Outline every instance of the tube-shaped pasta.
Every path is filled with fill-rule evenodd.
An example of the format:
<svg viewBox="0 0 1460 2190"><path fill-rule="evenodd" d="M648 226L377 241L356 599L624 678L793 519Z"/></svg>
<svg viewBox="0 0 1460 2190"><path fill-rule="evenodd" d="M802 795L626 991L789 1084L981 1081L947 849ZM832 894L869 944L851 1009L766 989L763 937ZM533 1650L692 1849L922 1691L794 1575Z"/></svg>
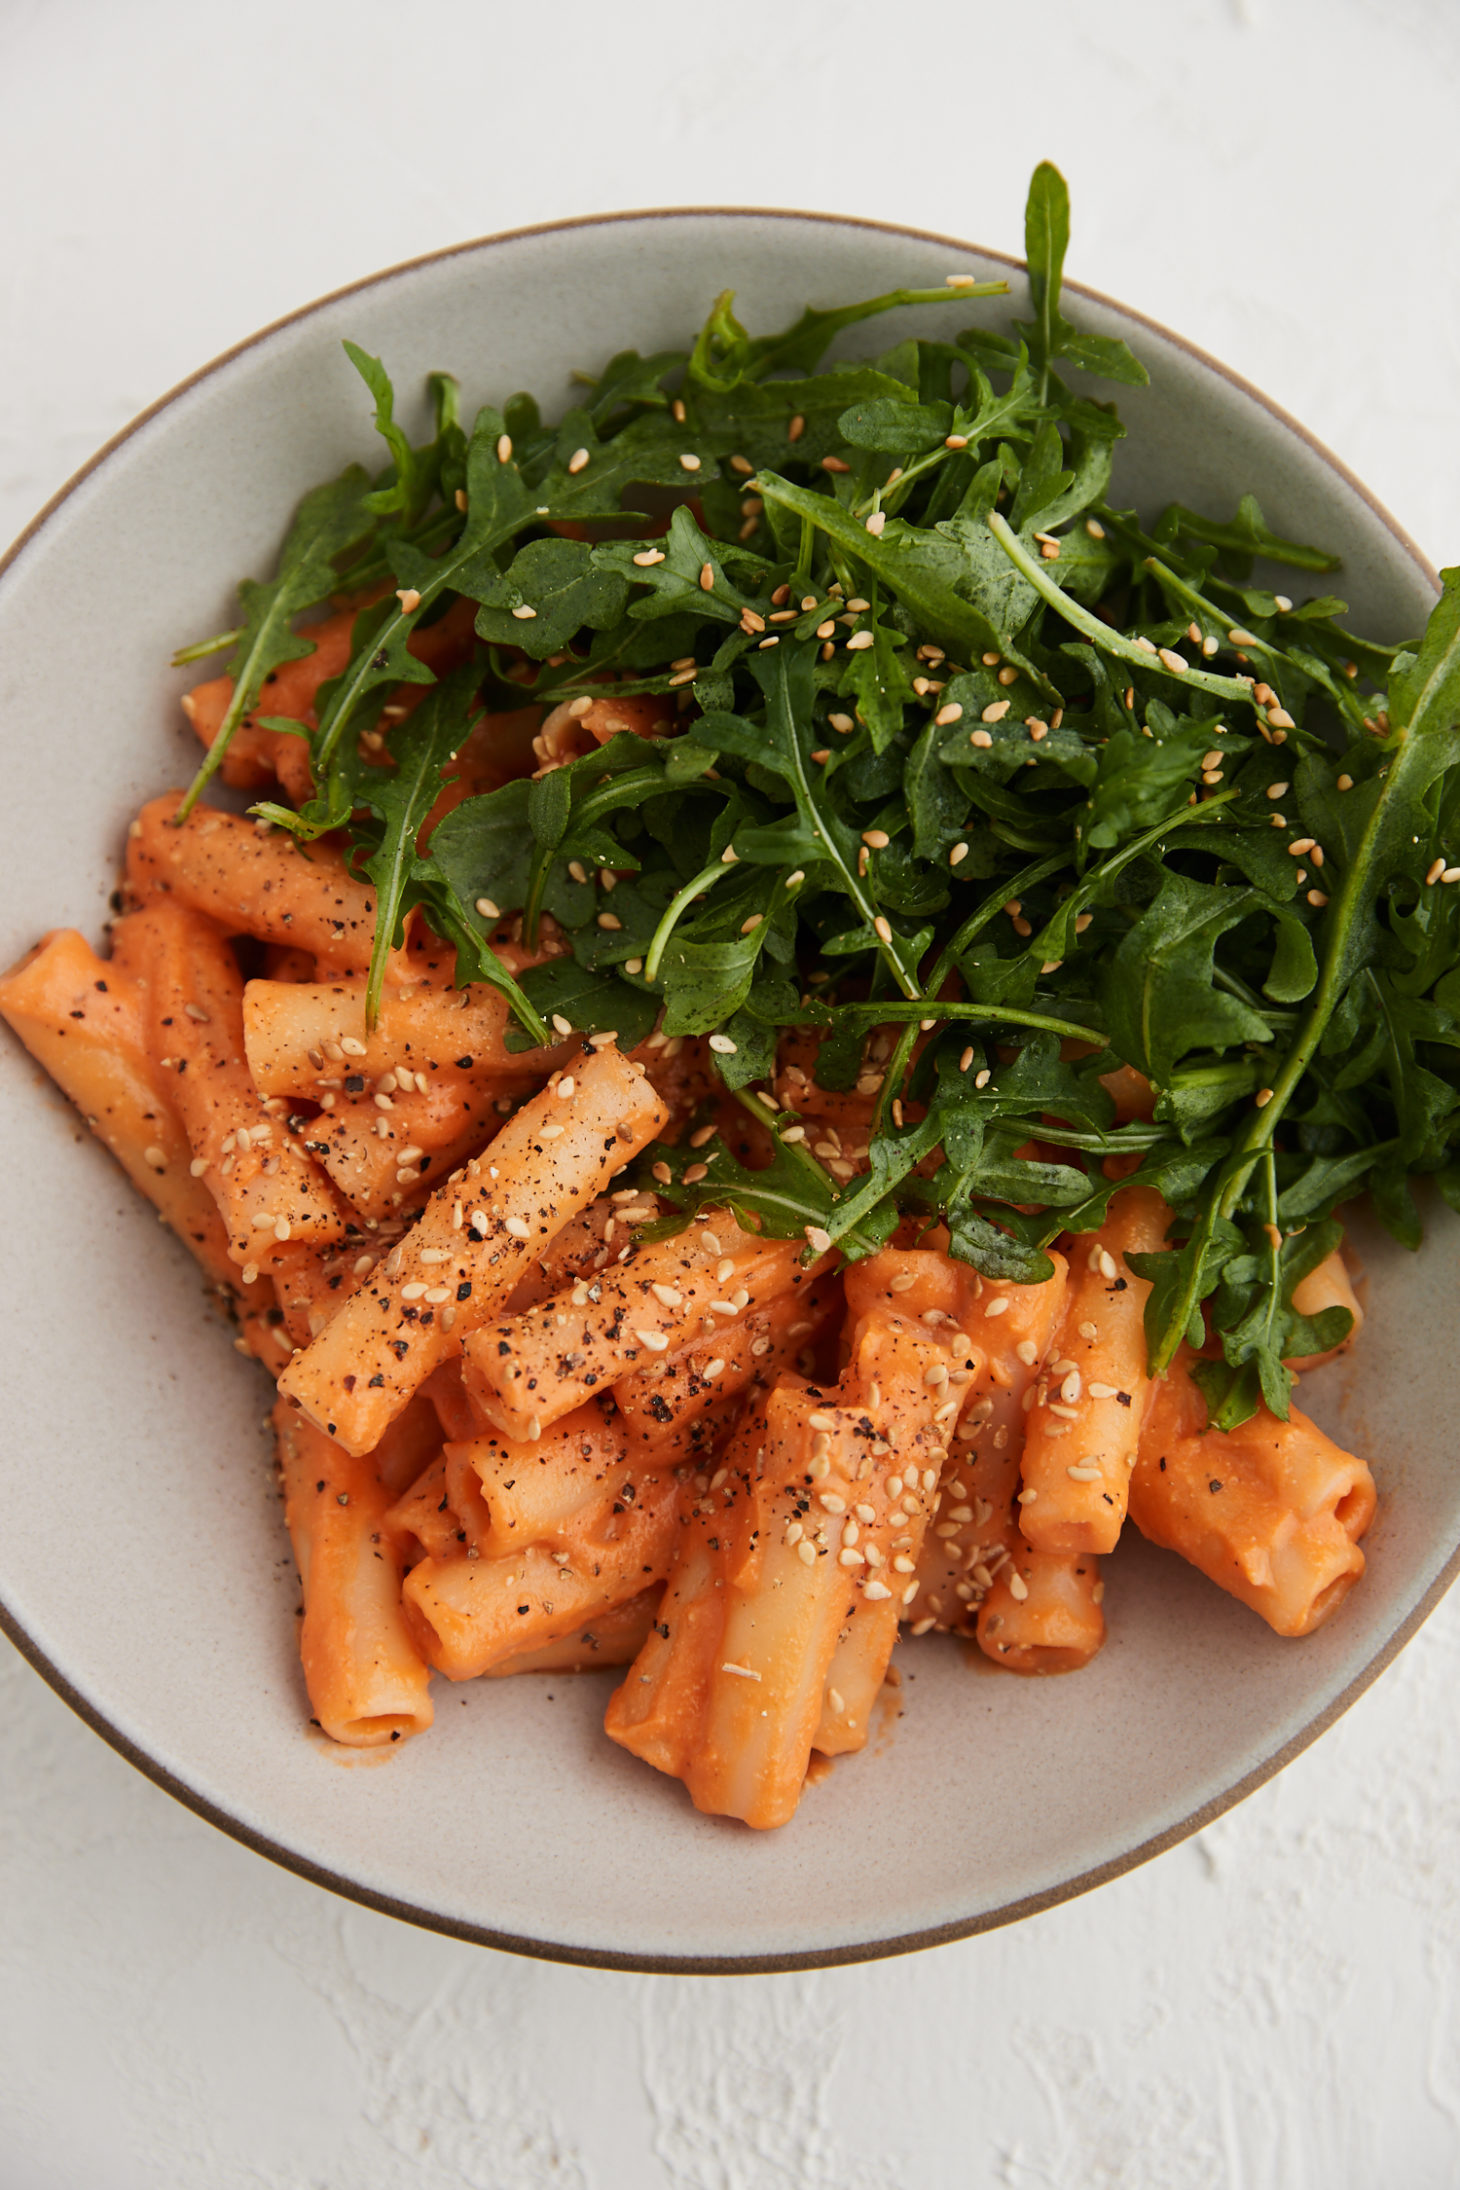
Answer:
<svg viewBox="0 0 1460 2190"><path fill-rule="evenodd" d="M1340 1248L1336 1248L1294 1286L1292 1295L1293 1307L1304 1317L1314 1317L1328 1307L1339 1306L1348 1310L1354 1320L1347 1336L1336 1346L1316 1355L1296 1357L1286 1365L1303 1373L1310 1373L1347 1352L1357 1338L1364 1322L1365 1311L1356 1293Z"/></svg>
<svg viewBox="0 0 1460 2190"><path fill-rule="evenodd" d="M847 1375L832 1393L785 1375L765 1402L763 1435L754 1412L695 1501L654 1634L610 1706L606 1729L620 1744L684 1781L697 1807L769 1828L794 1812L813 1746L860 1747L867 1735L844 1696L828 1711L828 1672L850 1620L857 1642L848 1659L848 1688L858 1696L881 1685L896 1633L896 1619L945 1451L939 1415L958 1409L948 1396L951 1357L931 1330L880 1313L857 1333Z"/></svg>
<svg viewBox="0 0 1460 2190"><path fill-rule="evenodd" d="M188 1134L189 1141L228 1229L231 1259L242 1265L260 1261L279 1242L343 1243L347 1228L343 1206L299 1139L265 1109L249 1078L242 1043L242 982L233 953L217 926L187 907L163 900L122 919L114 932L117 961L135 974L144 992L150 1045Z"/></svg>
<svg viewBox="0 0 1460 2190"><path fill-rule="evenodd" d="M717 1213L712 1223L693 1225L674 1237L635 1249L627 1262L614 1265L519 1316L479 1329L465 1346L467 1385L483 1414L510 1436L529 1437L600 1390L697 1336L717 1339L726 1324L809 1281L799 1262L800 1240L765 1240L742 1230L727 1213Z"/></svg>
<svg viewBox="0 0 1460 2190"><path fill-rule="evenodd" d="M628 1459L625 1440L612 1406L589 1403L562 1420L535 1443L518 1442L490 1432L473 1440L448 1444L447 1455L470 1473L488 1517L487 1529L477 1545L483 1556L506 1555L528 1543L569 1543L580 1516L620 1496L627 1484L632 1502L634 1479L643 1469Z"/></svg>
<svg viewBox="0 0 1460 2190"><path fill-rule="evenodd" d="M1192 1357L1184 1348L1156 1394L1131 1482L1130 1513L1144 1537L1181 1555L1263 1617L1281 1636L1305 1635L1327 1619L1365 1568L1359 1542L1375 1511L1376 1491L1367 1462L1343 1451L1294 1406L1285 1424L1263 1407L1249 1421L1226 1433L1205 1429L1206 1402L1191 1377Z"/></svg>
<svg viewBox="0 0 1460 2190"><path fill-rule="evenodd" d="M1041 1675L1078 1670L1097 1652L1104 1642L1103 1588L1097 1556L1087 1553L1052 1553L1032 1550L1019 1538L978 1606L976 1635L983 1652L997 1663L1016 1673Z"/></svg>
<svg viewBox="0 0 1460 2190"><path fill-rule="evenodd" d="M864 1525L857 1546L890 1590L884 1597L863 1589L840 1633L828 1667L822 1709L812 1746L826 1756L862 1749L869 1737L872 1708L886 1676L902 1613L918 1594L917 1570L947 1456L946 1441L961 1404L961 1388L952 1378L970 1375L973 1357L961 1334L946 1326L935 1335L878 1306L859 1320L838 1397L852 1412L880 1413L887 1454L872 1453L874 1465L853 1512ZM875 1525L865 1525L869 1511L878 1517Z"/></svg>
<svg viewBox="0 0 1460 2190"><path fill-rule="evenodd" d="M628 1600L594 1616L588 1624L554 1642L509 1656L486 1669L486 1678L501 1678L523 1673L573 1673L612 1668L631 1663L644 1645L655 1621L663 1592L656 1585Z"/></svg>
<svg viewBox="0 0 1460 2190"><path fill-rule="evenodd" d="M365 972L370 963L375 923L375 889L349 875L342 852L324 839L303 849L287 832L257 830L252 822L211 807L198 806L180 826L174 821L184 793L173 791L147 803L130 826L126 862L126 883L140 900L166 896L216 921L226 935L244 934L310 951L322 969Z"/></svg>
<svg viewBox="0 0 1460 2190"><path fill-rule="evenodd" d="M629 1449L649 1453L686 1432L691 1424L756 1385L765 1388L812 1343L841 1304L836 1280L828 1275L806 1291L788 1291L755 1312L747 1311L692 1347L665 1356L621 1379L613 1388Z"/></svg>
<svg viewBox="0 0 1460 2190"><path fill-rule="evenodd" d="M425 1558L407 1575L402 1598L411 1627L429 1661L452 1680L472 1679L502 1660L559 1641L665 1578L674 1552L679 1484L673 1473L642 1473L632 1503L608 1493L575 1517L571 1535L555 1547L546 1542L524 1546L501 1558Z"/></svg>
<svg viewBox="0 0 1460 2190"><path fill-rule="evenodd" d="M918 1591L909 1617L914 1635L936 1628L971 1631L980 1605L1006 1561L1022 1546L1016 1500L1026 1407L1034 1396L1039 1368L1061 1319L1069 1275L1064 1258L1056 1253L1052 1278L1038 1285L981 1284L976 1297L965 1299L959 1324L968 1375L961 1388L962 1405L939 1489L939 1503L917 1564ZM870 1258L915 1283L895 1298L913 1302L976 1280L975 1275L930 1249L891 1262Z"/></svg>
<svg viewBox="0 0 1460 2190"><path fill-rule="evenodd" d="M261 1095L312 1099L338 1088L347 1075L357 1075L371 1087L404 1064L412 1075L424 1074L429 1086L444 1078L455 1092L481 1079L494 1095L510 1088L536 1088L548 1070L566 1067L580 1045L570 1040L526 1055L508 1052L503 1041L511 1019L503 992L484 982L457 988L431 982L412 982L408 989L385 988L373 1032L366 1029L366 979L343 975L333 982L249 981L244 996L245 1043L251 1075ZM510 964L529 955L504 946L498 954Z"/></svg>
<svg viewBox="0 0 1460 2190"><path fill-rule="evenodd" d="M446 1482L445 1452L439 1449L409 1486L403 1489L386 1512L386 1525L392 1535L411 1548L411 1564L416 1558L429 1556L448 1561L462 1548L466 1539L459 1520L451 1508Z"/></svg>
<svg viewBox="0 0 1460 2190"><path fill-rule="evenodd" d="M701 1725L724 1626L722 1506L706 1484L699 1497L684 1500L670 1574L661 1599L659 1616L606 1710L605 1731L621 1746L667 1775L682 1778ZM764 1407L747 1409L722 1457L718 1492L727 1481L742 1485L756 1477L765 1436Z"/></svg>
<svg viewBox="0 0 1460 2190"><path fill-rule="evenodd" d="M1107 1552L1115 1547L1125 1515L1129 1482L1150 1397L1143 1315L1151 1285L1129 1270L1125 1255L1161 1250L1171 1216L1163 1199L1149 1188L1127 1186L1112 1199L1106 1221L1090 1243L1076 1244L1068 1293L1049 1364L1028 1417L1021 1468L1026 1494L1021 1511L1021 1530L1033 1548L1053 1552Z"/></svg>
<svg viewBox="0 0 1460 2190"><path fill-rule="evenodd" d="M427 1668L407 1631L400 1598L402 1564L398 1545L385 1521L390 1497L371 1456L351 1458L281 1401L273 1417L285 1497L285 1516L299 1570L304 1603L300 1650L311 1706L324 1731L343 1744L360 1747L382 1746L424 1729L432 1720Z"/></svg>
<svg viewBox="0 0 1460 2190"><path fill-rule="evenodd" d="M0 979L0 1015L75 1105L92 1130L216 1283L230 1285L259 1304L269 1296L266 1279L244 1286L238 1267L228 1259L228 1236L210 1192L191 1171L192 1152L166 1082L147 1051L141 993L124 969L99 960L76 930L56 930Z"/></svg>
<svg viewBox="0 0 1460 2190"><path fill-rule="evenodd" d="M664 1109L640 1070L614 1048L588 1055L574 1077L561 1076L508 1121L486 1152L437 1188L417 1225L365 1279L307 1351L284 1372L280 1388L351 1451L367 1451L436 1366L459 1351L462 1335L495 1315L537 1251L604 1189L616 1171L654 1137L664 1121Z"/></svg>

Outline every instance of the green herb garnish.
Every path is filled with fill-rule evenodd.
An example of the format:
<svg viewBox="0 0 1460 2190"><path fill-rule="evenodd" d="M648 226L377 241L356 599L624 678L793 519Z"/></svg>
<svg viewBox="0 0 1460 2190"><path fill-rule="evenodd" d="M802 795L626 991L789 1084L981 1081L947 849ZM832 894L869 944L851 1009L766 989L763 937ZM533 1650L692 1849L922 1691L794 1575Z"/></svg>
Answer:
<svg viewBox="0 0 1460 2190"><path fill-rule="evenodd" d="M1037 1280L1059 1236L1095 1230L1125 1175L1156 1185L1175 1210L1171 1252L1144 1258L1152 1368L1212 1328L1223 1352L1199 1371L1217 1427L1289 1404L1285 1361L1334 1344L1345 1313L1301 1317L1292 1290L1337 1238L1333 1208L1364 1189L1396 1237L1417 1244L1416 1174L1460 1204L1460 847L1460 571L1451 571L1423 642L1403 652L1351 634L1333 595L1293 603L1263 572L1331 573L1335 555L1274 534L1250 493L1226 519L1171 505L1148 527L1109 499L1120 420L1089 379L1140 389L1146 374L1124 343L1081 333L1060 311L1070 207L1062 177L1047 163L1035 172L1026 219L1033 320L1007 333L967 322L966 305L1002 283L897 292L754 339L721 296L690 351L616 357L557 427L523 395L460 426L453 381L434 378L435 434L419 449L401 429L384 366L354 349L391 461L376 482L355 470L302 503L271 585L246 585L234 660L235 699L196 793L273 667L308 650L300 612L393 586L357 616L351 662L318 696L310 802L254 810L303 837L348 829L382 907L368 1006L413 904L457 947L459 979L492 980L510 997L523 1049L547 1040L546 1017L621 1037L708 1035L721 1077L772 1136L769 1166L747 1170L722 1143L648 1152L642 1170L681 1211L726 1201L776 1235L867 1254L905 1217L947 1225L953 1253L991 1275ZM419 843L447 767L481 710L659 695L672 734L610 741L459 804ZM813 1030L818 1084L875 1097L867 1171L838 1180L795 1110L760 1100L788 1028ZM476 603L477 654L384 738L362 739L398 686L434 682L407 642L458 597ZM832 341L881 313L936 301L954 308L949 337L900 338L877 357L825 363ZM501 915L531 943L550 918L571 949L512 981L489 947ZM1102 1079L1124 1064L1152 1081L1154 1118L1120 1125Z"/></svg>

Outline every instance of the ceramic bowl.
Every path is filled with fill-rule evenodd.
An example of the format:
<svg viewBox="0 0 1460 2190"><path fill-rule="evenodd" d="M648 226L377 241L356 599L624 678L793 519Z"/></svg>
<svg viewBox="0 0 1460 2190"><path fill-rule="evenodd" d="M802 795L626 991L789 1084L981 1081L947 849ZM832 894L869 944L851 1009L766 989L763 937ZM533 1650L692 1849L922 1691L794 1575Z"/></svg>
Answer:
<svg viewBox="0 0 1460 2190"><path fill-rule="evenodd" d="M206 1306L194 1268L16 1044L2 1045L10 1183L7 1430L0 1459L0 1605L12 1639L96 1730L169 1791L242 1841L324 1885L412 1921L501 1947L605 1966L717 1970L788 1967L880 1956L1008 1922L1119 1873L1209 1821L1313 1739L1391 1659L1449 1582L1460 1541L1460 1474L1447 1321L1460 1227L1441 1221L1420 1259L1370 1241L1371 1315L1357 1362L1326 1370L1304 1393L1334 1432L1374 1459L1382 1496L1363 1584L1315 1637L1286 1642L1174 1558L1130 1541L1108 1565L1109 1646L1078 1676L1033 1682L990 1670L973 1650L934 1637L901 1646L901 1713L808 1793L793 1824L768 1836L695 1814L681 1789L611 1746L601 1732L605 1676L440 1686L435 1729L399 1752L352 1754L311 1735L295 1651L297 1587L261 1424L268 1390ZM823 217L687 210L587 221L494 238L401 267L308 307L206 368L101 452L29 529L0 572L0 683L12 824L0 879L0 946L7 963L52 924L100 933L130 812L192 767L170 651L233 620L235 579L266 568L300 489L373 451L366 410L340 338L384 355L403 390L440 364L461 375L467 405L524 387L566 404L571 375L622 348L683 344L717 290L733 287L753 328L786 323L802 308L962 274L1008 276L1009 300L970 308L999 323L1027 310L1019 265L939 236ZM1125 393L1116 492L1148 513L1170 498L1222 512L1253 488L1276 530L1341 551L1341 588L1367 629L1394 638L1421 627L1435 590L1427 563L1361 486L1296 424L1206 356L1106 299L1072 289L1066 308L1079 325L1130 339L1152 372L1148 391ZM946 320L913 311L857 331L846 349L871 351Z"/></svg>

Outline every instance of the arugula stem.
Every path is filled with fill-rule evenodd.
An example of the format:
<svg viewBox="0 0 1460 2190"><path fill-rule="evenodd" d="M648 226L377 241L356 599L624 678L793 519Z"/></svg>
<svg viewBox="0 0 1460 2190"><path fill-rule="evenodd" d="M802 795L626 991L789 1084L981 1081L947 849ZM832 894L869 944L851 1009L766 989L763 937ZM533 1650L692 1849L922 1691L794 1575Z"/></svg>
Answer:
<svg viewBox="0 0 1460 2190"><path fill-rule="evenodd" d="M912 1022L915 1032L917 1021L923 1017L936 1017L952 1021L1023 1026L1104 1047L1107 1039L1104 1032L1078 1023L1001 1004L954 1001L940 1002L918 999L907 1003L888 1000L838 1005L838 1016L874 1026L881 1023ZM824 1026L825 1018L814 1013L785 1021L792 1025Z"/></svg>
<svg viewBox="0 0 1460 2190"><path fill-rule="evenodd" d="M677 923L688 906L714 882L723 878L733 870L718 859L689 880L673 898L658 923L645 958L644 979L652 984L657 978L664 950Z"/></svg>
<svg viewBox="0 0 1460 2190"><path fill-rule="evenodd" d="M177 650L171 658L170 666L177 668L184 667L237 645L243 636L243 627L239 626L207 640L193 643Z"/></svg>
<svg viewBox="0 0 1460 2190"><path fill-rule="evenodd" d="M1168 677L1184 687L1197 689L1234 702L1256 708L1251 687L1238 680L1189 667L1182 670L1171 670L1155 650L1148 651L1114 631L1092 612L1077 602L1049 575L1048 565L1030 556L1005 519L997 510L990 512L986 522L1008 558L1033 587L1071 625L1105 653L1133 667Z"/></svg>

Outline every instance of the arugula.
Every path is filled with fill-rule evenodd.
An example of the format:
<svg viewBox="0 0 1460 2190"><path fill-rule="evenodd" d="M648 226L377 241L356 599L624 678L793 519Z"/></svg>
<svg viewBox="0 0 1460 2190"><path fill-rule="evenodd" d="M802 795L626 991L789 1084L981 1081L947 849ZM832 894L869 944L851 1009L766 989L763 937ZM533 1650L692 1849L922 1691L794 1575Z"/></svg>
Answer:
<svg viewBox="0 0 1460 2190"><path fill-rule="evenodd" d="M781 333L748 331L725 292L685 350L616 355L556 421L523 394L459 420L455 382L432 376L433 432L413 446L383 363L351 345L389 461L376 480L356 469L303 502L270 585L245 585L241 628L184 654L235 647L230 736L273 667L308 650L307 614L332 597L357 603L350 662L318 695L311 800L253 810L303 838L342 831L380 898L369 1007L413 907L457 950L457 977L503 990L523 1052L562 1032L714 1039L713 1069L768 1136L760 1169L717 1138L645 1153L642 1169L680 1214L720 1202L773 1233L857 1257L908 1225L945 1225L954 1253L990 1275L1035 1280L1058 1239L1097 1228L1126 1175L1155 1185L1174 1212L1168 1248L1145 1263L1152 1366L1190 1340L1215 1424L1287 1407L1291 1363L1337 1342L1342 1315L1301 1316L1293 1293L1336 1236L1334 1210L1361 1191L1400 1240L1420 1238L1420 1177L1460 1208L1460 887L1460 701L1460 574L1451 571L1425 637L1401 649L1356 635L1336 594L1281 590L1335 570L1332 552L1288 537L1250 492L1227 514L1112 507L1112 459L1124 428L1100 381L1138 403L1146 372L1126 346L1065 316L1068 191L1044 162L1027 198L1028 318L991 327L973 309L1004 285L958 281L805 312ZM813 1104L787 1109L790 1056L858 1116L856 1165L829 1161ZM460 799L421 839L466 736L498 786ZM1126 1067L1151 1081L1154 1116L1119 1124L1103 1080ZM527 706L559 711L531 778L505 721ZM540 961L513 980L491 946L504 921ZM879 352L872 322L917 309ZM626 703L622 725L599 744L607 698ZM430 634L456 608L446 648Z"/></svg>

